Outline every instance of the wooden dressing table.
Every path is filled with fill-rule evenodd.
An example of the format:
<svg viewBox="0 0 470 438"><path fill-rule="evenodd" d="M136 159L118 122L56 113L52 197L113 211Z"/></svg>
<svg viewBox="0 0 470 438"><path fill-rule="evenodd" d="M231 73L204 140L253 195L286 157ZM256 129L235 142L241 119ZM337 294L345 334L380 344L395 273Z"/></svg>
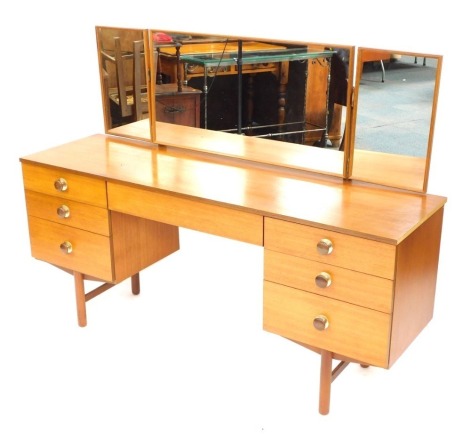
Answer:
<svg viewBox="0 0 470 438"><path fill-rule="evenodd" d="M108 135L95 135L21 158L28 216L32 256L74 274L78 324L86 327L86 302L121 281L130 278L134 295L140 292L139 271L179 249L178 226L264 246L263 328L321 354L319 411L323 414L329 413L331 383L350 361L389 369L432 318L445 198L383 187L261 162L246 155L252 138L198 130L203 139L196 137L193 128L169 125L168 131L161 130L160 145ZM100 280L102 284L90 292L84 291L87 279ZM208 139L222 147L228 154L211 153ZM206 143L208 151L184 148L192 138L194 145ZM304 157L285 154L300 163L315 149L305 148ZM333 371L333 358L343 361Z"/></svg>

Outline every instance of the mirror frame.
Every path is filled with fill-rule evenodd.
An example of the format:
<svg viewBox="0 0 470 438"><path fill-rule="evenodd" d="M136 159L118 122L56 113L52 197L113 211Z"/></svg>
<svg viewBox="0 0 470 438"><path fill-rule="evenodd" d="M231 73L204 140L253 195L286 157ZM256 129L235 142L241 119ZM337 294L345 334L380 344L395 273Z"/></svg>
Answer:
<svg viewBox="0 0 470 438"><path fill-rule="evenodd" d="M403 184L400 174L394 182L376 180L372 177L357 177L354 172L355 137L362 65L365 51L374 51L378 49L349 46L340 44L320 43L241 36L225 36L212 34L208 35L202 33L148 29L142 29L102 26L96 26L97 45L98 49L105 132L108 134L148 141L157 145L168 146L197 151L297 170L341 177L346 180L354 180L420 192L426 192L428 179L439 88L442 65L442 56L397 50L387 50L387 52L422 57L434 58L438 60L436 74L427 151L422 184L417 185ZM154 32L165 32L171 34L183 34L195 36L208 36L216 38L227 38L245 41L256 41L275 44L294 44L315 47L324 47L343 48L350 51L348 70L347 102L344 126L344 150L340 151L317 147L306 147L300 144L277 141L276 148L272 148L272 140L184 126L174 125L156 120L156 99L148 99L148 119L114 128L109 126L109 111L106 111L107 99L106 82L103 74L104 68L101 52L100 39L100 29L110 29L135 31L142 32L144 44L145 77L148 96L156 96L156 82L150 79L156 77L157 73L152 36ZM229 145L228 149L220 150L221 138L224 145Z"/></svg>
<svg viewBox="0 0 470 438"><path fill-rule="evenodd" d="M241 136L237 139L230 137L224 144L231 144L228 149L220 150L220 134L233 135L201 128L204 132L194 136L189 130L181 130L165 123L152 120L152 142L162 144L232 157L245 160L310 172L314 172L341 177L345 176L349 162L350 132L350 120L352 109L350 103L352 99L353 87L353 81L349 79L346 94L346 102L347 102L344 126L344 151L333 151L328 148L306 147L301 144L280 141L276 141L276 148L272 148L272 140L263 138ZM353 79L354 71L355 47L337 44L273 39L254 37L231 35L206 34L158 29L150 29L147 37L151 48L153 34L159 32L170 34L189 34L193 37L209 37L219 40L240 40L244 42L257 42L278 45L300 45L324 50L328 47L341 48L349 51L348 77ZM157 78L156 60L152 59L150 63L150 78ZM150 82L151 95L155 95L155 81ZM156 105L153 98L149 105ZM155 106L151 112L156 113ZM153 58L154 51L150 50ZM211 133L218 132L217 136Z"/></svg>

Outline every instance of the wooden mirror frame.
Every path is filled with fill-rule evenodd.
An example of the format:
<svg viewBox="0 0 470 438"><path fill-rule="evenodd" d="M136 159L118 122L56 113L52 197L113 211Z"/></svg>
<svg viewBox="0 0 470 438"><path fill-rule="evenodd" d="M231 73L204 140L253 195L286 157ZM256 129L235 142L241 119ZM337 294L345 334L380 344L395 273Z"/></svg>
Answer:
<svg viewBox="0 0 470 438"><path fill-rule="evenodd" d="M358 101L362 68L367 56L381 51L374 49L358 48L356 61L356 47L333 44L310 43L286 40L279 40L233 36L228 38L246 41L256 41L277 44L300 44L313 47L334 47L349 50L348 79L346 114L344 124L344 150L340 151L317 147L306 147L300 144L276 141L276 148L272 147L272 140L178 125L157 121L156 99L148 99L148 118L133 121L125 125L114 127L110 125L110 116L107 79L101 40L102 29L119 29L123 31L132 31L142 35L142 43L140 48L143 58L141 66L143 70L146 92L148 96L156 96L156 81L149 79L157 77L156 61L154 57L153 36L156 32L186 34L187 32L144 29L131 29L97 26L96 30L101 78L105 132L109 134L149 141L158 144L193 150L298 170L337 176L347 179L352 179L419 192L426 192L432 146L433 130L437 106L437 100L442 62L442 56L399 51L384 51L390 54L403 54L438 59L437 65L427 153L424 163L424 170L420 175L420 181L410 183L404 175L409 174L411 180L417 180L412 166L408 165L411 160L402 160L402 166L392 166L378 172L363 172L364 164L368 162L368 169L378 169L374 160L354 159ZM390 178L383 178L384 171L394 176ZM192 36L204 36L203 34L191 33ZM356 150L358 156L363 153Z"/></svg>

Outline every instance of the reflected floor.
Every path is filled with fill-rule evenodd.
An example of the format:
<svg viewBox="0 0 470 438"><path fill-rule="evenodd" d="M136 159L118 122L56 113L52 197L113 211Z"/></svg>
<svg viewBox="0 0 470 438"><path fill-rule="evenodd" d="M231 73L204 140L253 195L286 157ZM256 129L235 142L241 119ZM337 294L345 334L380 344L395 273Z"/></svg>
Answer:
<svg viewBox="0 0 470 438"><path fill-rule="evenodd" d="M385 69L385 79L382 83L382 70L379 62L370 62L365 65L360 86L355 147L360 149L422 157L426 155L436 71L434 59L427 59L423 66L423 58L416 59L408 56L403 56L384 63Z"/></svg>

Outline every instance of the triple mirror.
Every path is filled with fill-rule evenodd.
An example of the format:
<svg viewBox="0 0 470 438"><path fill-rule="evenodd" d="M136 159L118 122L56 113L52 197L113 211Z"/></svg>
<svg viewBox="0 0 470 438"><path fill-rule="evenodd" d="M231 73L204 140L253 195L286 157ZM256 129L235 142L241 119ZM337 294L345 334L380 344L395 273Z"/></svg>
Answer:
<svg viewBox="0 0 470 438"><path fill-rule="evenodd" d="M154 30L96 27L106 133L242 158L420 192L426 192L442 60L442 56L396 50L382 50L333 44L274 40ZM225 132L230 140L221 142L218 132Z"/></svg>

